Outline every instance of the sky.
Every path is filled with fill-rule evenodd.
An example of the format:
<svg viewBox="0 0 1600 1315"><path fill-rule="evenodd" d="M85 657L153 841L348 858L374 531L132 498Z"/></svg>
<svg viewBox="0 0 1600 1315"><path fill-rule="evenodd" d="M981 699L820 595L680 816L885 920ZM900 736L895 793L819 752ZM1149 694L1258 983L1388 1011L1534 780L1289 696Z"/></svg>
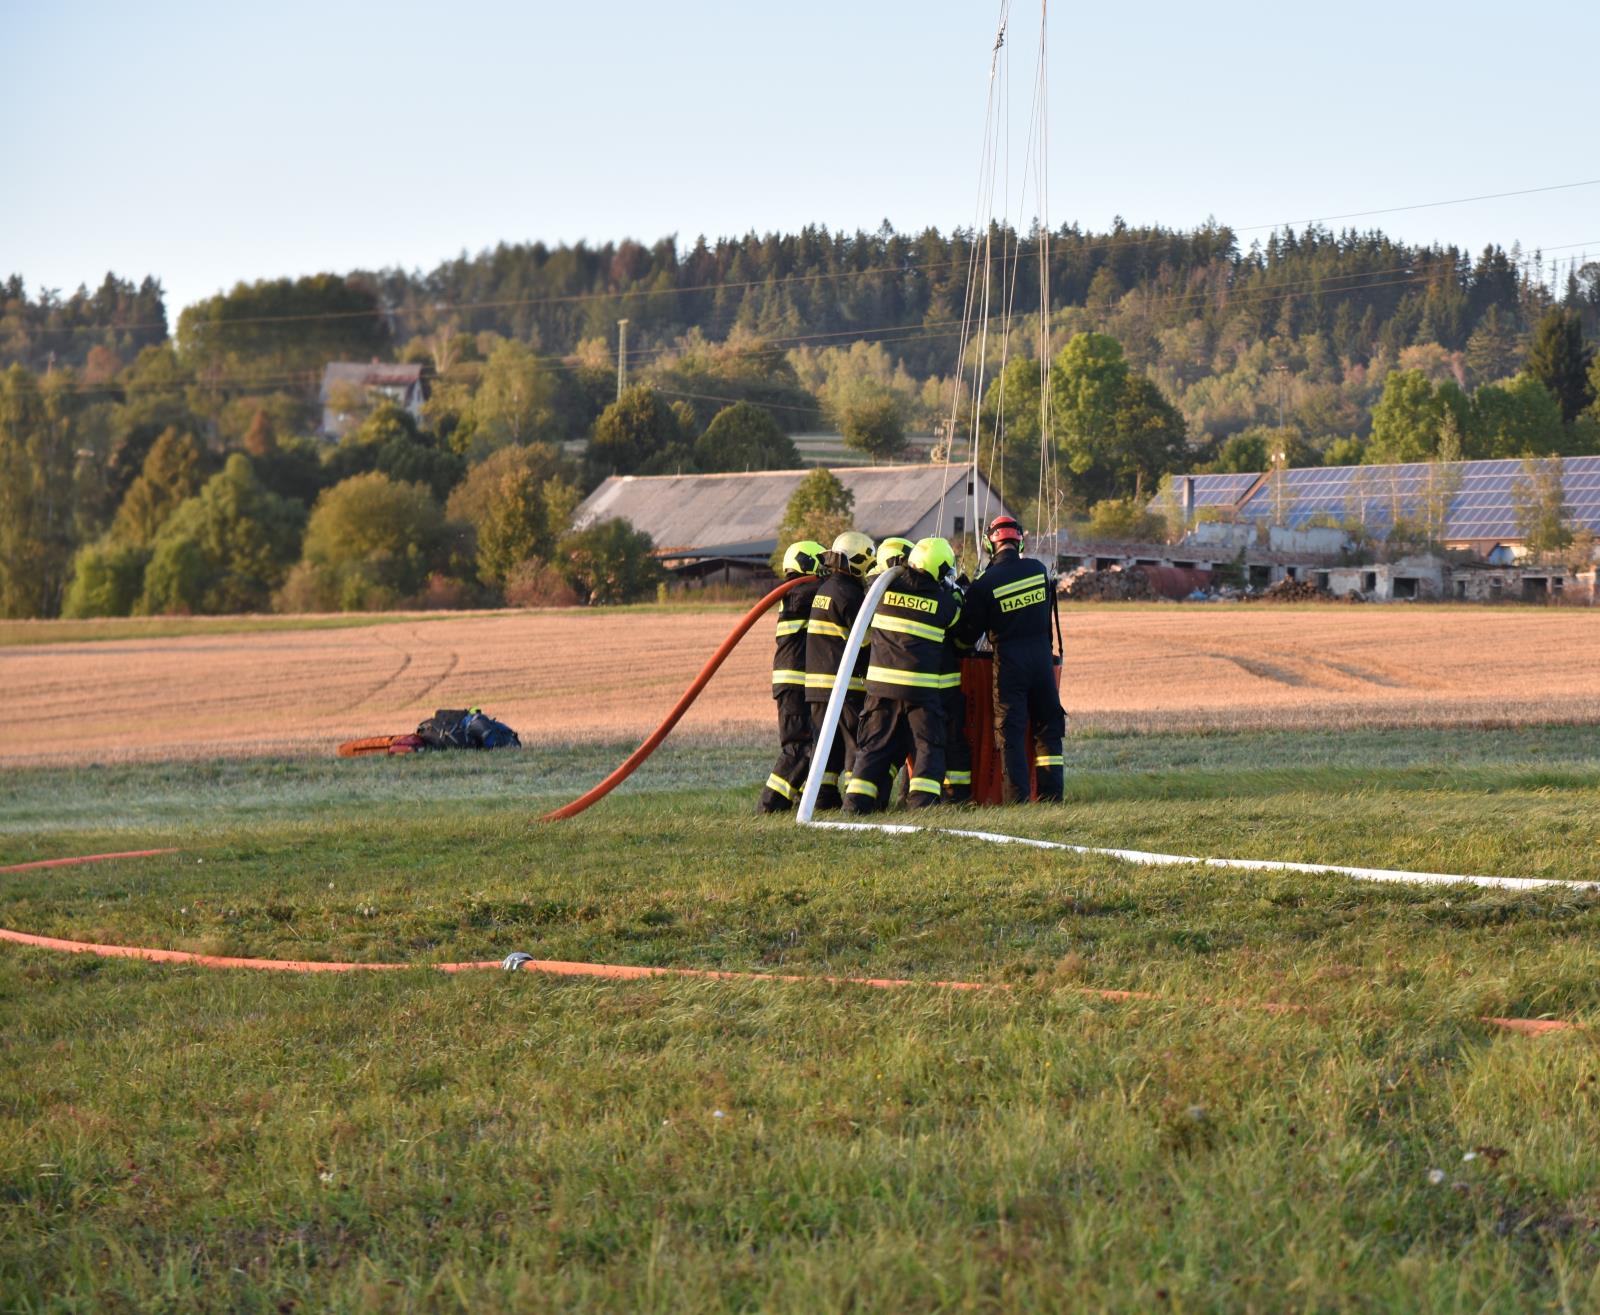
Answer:
<svg viewBox="0 0 1600 1315"><path fill-rule="evenodd" d="M32 290L154 274L167 290L169 313L242 280L391 266L421 269L502 243L732 235L754 230L957 227L978 215L978 175L998 0L806 0L800 2L457 0L455 4L211 3L0 0L0 276L19 272ZM1114 218L1186 228L1213 217L1263 239L1271 225L1538 188L1554 190L1333 221L1479 249L1490 242L1600 258L1600 184L1600 160L1592 68L1600 40L1600 5L1591 0L1535 0L1527 4L1401 0L1298 6L1275 3L1054 3L1049 4L1050 219L1103 230ZM1012 219L1037 213L1017 203L1038 37L1038 0L1015 0L1008 36Z"/></svg>

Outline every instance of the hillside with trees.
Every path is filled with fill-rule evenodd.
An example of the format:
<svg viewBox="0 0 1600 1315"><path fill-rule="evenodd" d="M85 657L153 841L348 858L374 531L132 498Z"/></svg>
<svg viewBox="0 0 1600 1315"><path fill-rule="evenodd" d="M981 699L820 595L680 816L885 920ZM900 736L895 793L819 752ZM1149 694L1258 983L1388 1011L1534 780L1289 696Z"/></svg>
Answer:
<svg viewBox="0 0 1600 1315"><path fill-rule="evenodd" d="M4 616L360 607L611 598L654 586L631 526L570 535L571 509L606 474L782 468L799 464L791 435L827 427L866 460L902 460L910 435L954 434L959 453L973 430L1013 505L1029 508L1039 484L1038 233L877 232L774 234L716 241L504 246L422 271L381 270L246 283L184 309L171 333L159 282L107 276L95 291L30 290L19 275L0 285L0 607ZM1538 459L1599 450L1600 264L1554 266L1517 250L1410 246L1377 232L1281 231L1248 246L1221 224L1188 233L1118 224L1104 234L1066 227L1051 235L1053 448L1069 513L1111 524L1178 469L1262 470L1274 461L1335 464L1498 456ZM332 360L419 363L430 395L419 418L369 395L329 398L353 423L336 443L317 436L323 365ZM1010 310L987 324L982 397L958 402L954 380L970 267L980 244L992 252ZM627 387L619 397L616 320L628 319Z"/></svg>

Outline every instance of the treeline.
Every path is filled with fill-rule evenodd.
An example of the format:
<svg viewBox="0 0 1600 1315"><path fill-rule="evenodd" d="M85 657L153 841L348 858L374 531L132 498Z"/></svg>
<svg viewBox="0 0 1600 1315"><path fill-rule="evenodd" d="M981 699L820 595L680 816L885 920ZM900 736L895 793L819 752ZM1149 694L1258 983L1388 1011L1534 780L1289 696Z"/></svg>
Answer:
<svg viewBox="0 0 1600 1315"><path fill-rule="evenodd" d="M524 343L547 360L558 381L557 420L566 439L583 438L614 371L618 319L629 319L627 369L708 417L721 402L749 399L768 408L789 433L823 424L843 429L852 409L882 410L891 402L900 426L926 432L948 417L970 273L985 255L993 259L990 355L1029 356L1036 350L1027 321L1039 309L1041 235L1010 230L899 233L885 225L876 232L834 233L822 228L689 244L505 245L425 271L388 270L243 285L185 310L173 343L196 391L191 400L225 440L237 439L254 408L222 413L239 395L275 395L269 407L283 424L310 425L321 366L330 358L419 360L443 377L487 334ZM1315 441L1366 435L1387 374L1408 367L1469 390L1516 374L1536 324L1554 306L1572 312L1588 339L1600 334L1600 262L1569 268L1559 279L1540 257L1492 245L1475 254L1453 246L1404 244L1379 232L1281 231L1247 247L1223 224L1186 232L1118 223L1102 234L1067 226L1049 236L1049 279L1057 340L1087 329L1111 335L1179 410L1197 447L1261 424L1292 425ZM166 333L159 286L148 278L138 287L109 275L99 291L29 297L19 278L9 280L0 312L0 363L71 365L104 384Z"/></svg>
<svg viewBox="0 0 1600 1315"><path fill-rule="evenodd" d="M225 438L192 399L207 395L168 346L146 348L112 397L68 368L39 375L17 364L0 374L0 617L337 610L626 601L654 588L659 577L648 538L621 521L572 530L573 513L585 492L610 473L793 467L800 461L792 442L768 411L744 401L723 407L702 423L695 408L641 384L598 411L584 452L571 455L553 440L555 387L549 372L525 344L497 339L474 368L455 371L420 420L394 404L351 401L359 422L336 444L279 428L267 397L258 399L238 439Z"/></svg>
<svg viewBox="0 0 1600 1315"><path fill-rule="evenodd" d="M14 273L0 286L0 367L17 363L39 372L59 366L77 368L94 383L109 380L143 348L166 341L168 326L162 289L155 279L147 276L138 286L109 272L98 289L92 292L84 285L65 298L55 289L42 289L31 297L22 278Z"/></svg>
<svg viewBox="0 0 1600 1315"><path fill-rule="evenodd" d="M692 245L506 246L423 273L385 271L245 283L185 309L170 337L159 284L108 277L96 292L32 294L13 276L0 306L0 358L11 363L0 392L0 610L11 616L261 607L347 607L565 596L615 597L649 584L646 566L597 565L567 535L571 506L604 475L794 467L799 457L789 435L828 425L873 459L896 459L913 433L940 433L939 451L963 454L974 432L1010 503L1027 511L1045 488L1052 521L1136 511L1173 470L1600 452L1593 341L1600 324L1600 264L1573 268L1553 291L1544 268L1515 251L1406 246L1377 233L1283 232L1246 249L1221 225L1187 233L1117 226L1103 235L1065 228L1049 237L1053 358L1044 372L1035 358L1041 236L1010 231L772 235ZM420 362L431 395L420 419L356 396L318 396L328 360ZM981 353L981 397L952 379L973 261L992 256L996 291ZM324 400L356 422L339 443L314 437ZM619 400L616 318L628 318L627 391ZM1051 434L1039 433L1041 383L1052 401Z"/></svg>
<svg viewBox="0 0 1600 1315"><path fill-rule="evenodd" d="M667 346L691 328L717 339L735 332L786 342L892 335L894 355L919 377L948 372L964 315L969 270L987 254L996 273L993 303L1016 316L1033 315L1040 305L1040 235L997 225L986 232L900 234L886 224L874 233L830 233L825 227L708 242L702 236L685 252L673 240L588 246L504 245L474 257L462 256L425 273L388 270L365 275L413 337L450 323L465 331L490 330L564 351L587 337L612 338L617 319L627 317L635 343L646 351ZM1357 362L1426 342L1461 351L1492 309L1504 325L1528 327L1550 303L1542 263L1492 245L1475 256L1454 246L1405 244L1377 232L1283 231L1245 249L1229 227L1214 224L1190 233L1118 223L1107 233L1086 232L1071 224L1049 235L1051 305L1110 313L1130 297L1132 318L1152 333L1196 322L1213 339L1325 336L1336 354ZM1568 293L1584 312L1588 333L1600 331L1600 267L1585 267Z"/></svg>

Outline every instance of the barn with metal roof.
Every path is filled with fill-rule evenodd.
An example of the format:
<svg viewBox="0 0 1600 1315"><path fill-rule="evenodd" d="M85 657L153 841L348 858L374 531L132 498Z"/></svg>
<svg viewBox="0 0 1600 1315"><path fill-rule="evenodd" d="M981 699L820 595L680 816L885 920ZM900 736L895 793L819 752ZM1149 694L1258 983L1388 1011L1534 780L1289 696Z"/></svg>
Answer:
<svg viewBox="0 0 1600 1315"><path fill-rule="evenodd" d="M658 557L670 568L688 577L764 568L778 545L778 531L789 500L809 471L799 470L698 475L611 476L588 496L574 515L576 529L617 517L650 534ZM957 540L972 530L974 498L980 519L1009 512L981 474L962 463L842 468L833 473L853 496L855 527L877 540L895 533L913 539L938 534Z"/></svg>

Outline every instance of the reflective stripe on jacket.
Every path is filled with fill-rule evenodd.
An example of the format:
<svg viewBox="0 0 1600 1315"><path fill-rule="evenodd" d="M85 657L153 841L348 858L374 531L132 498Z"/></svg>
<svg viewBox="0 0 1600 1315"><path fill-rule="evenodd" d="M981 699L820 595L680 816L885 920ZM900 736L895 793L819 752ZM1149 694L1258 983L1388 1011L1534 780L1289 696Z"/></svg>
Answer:
<svg viewBox="0 0 1600 1315"><path fill-rule="evenodd" d="M775 696L784 687L804 687L806 679L807 630L812 600L821 583L817 577L802 577L803 582L792 589L780 600L776 630L776 645L773 662L772 683Z"/></svg>

